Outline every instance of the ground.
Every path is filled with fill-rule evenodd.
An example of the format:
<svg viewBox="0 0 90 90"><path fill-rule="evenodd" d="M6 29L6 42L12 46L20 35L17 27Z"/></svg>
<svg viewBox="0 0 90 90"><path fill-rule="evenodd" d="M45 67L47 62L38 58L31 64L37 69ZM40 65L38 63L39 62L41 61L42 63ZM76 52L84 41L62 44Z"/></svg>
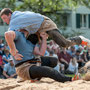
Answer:
<svg viewBox="0 0 90 90"><path fill-rule="evenodd" d="M25 81L21 83L19 83L18 84L17 79L9 79L3 80L5 79L0 79L0 90L90 90L90 81L80 80L75 81L71 82L67 82L63 83L57 82L51 79L47 78L44 78L42 79L38 82L32 83L29 81Z"/></svg>

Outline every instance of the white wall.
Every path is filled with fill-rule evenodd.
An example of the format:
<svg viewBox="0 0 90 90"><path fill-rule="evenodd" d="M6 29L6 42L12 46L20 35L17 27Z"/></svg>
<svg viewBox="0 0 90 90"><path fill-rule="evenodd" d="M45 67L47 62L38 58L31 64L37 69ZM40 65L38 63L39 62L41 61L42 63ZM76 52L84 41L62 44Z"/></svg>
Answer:
<svg viewBox="0 0 90 90"><path fill-rule="evenodd" d="M4 33L8 30L8 26L0 26L0 36L4 36Z"/></svg>
<svg viewBox="0 0 90 90"><path fill-rule="evenodd" d="M90 9L84 6L80 6L76 9L76 13L85 14L90 14Z"/></svg>
<svg viewBox="0 0 90 90"><path fill-rule="evenodd" d="M85 28L81 29L77 29L76 26L76 13L83 14L90 14L90 9L84 6L79 6L79 7L75 9L77 10L72 10L71 14L68 16L72 17L67 19L69 20L67 22L69 23L67 27L67 31L66 32L70 33L68 32L72 33L72 30L76 30L75 31L84 33L85 34L81 34L84 36L85 36L85 37L90 39L90 29L89 28L85 29L87 28L83 29ZM71 22L71 27L70 25Z"/></svg>

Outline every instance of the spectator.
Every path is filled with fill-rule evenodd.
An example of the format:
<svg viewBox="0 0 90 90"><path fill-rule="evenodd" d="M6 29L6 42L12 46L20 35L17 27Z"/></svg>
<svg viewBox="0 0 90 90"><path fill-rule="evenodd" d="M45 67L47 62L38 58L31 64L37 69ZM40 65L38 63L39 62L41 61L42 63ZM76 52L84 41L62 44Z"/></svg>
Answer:
<svg viewBox="0 0 90 90"><path fill-rule="evenodd" d="M2 78L3 72L3 64L2 55L0 55L0 78Z"/></svg>
<svg viewBox="0 0 90 90"><path fill-rule="evenodd" d="M4 74L5 78L16 78L17 77L15 67L13 61L13 59L9 59L9 63L4 65L3 76Z"/></svg>
<svg viewBox="0 0 90 90"><path fill-rule="evenodd" d="M88 62L90 59L90 48L88 48L86 56L87 56Z"/></svg>
<svg viewBox="0 0 90 90"><path fill-rule="evenodd" d="M51 52L50 50L49 56L55 57L58 58L57 54L55 54L53 50Z"/></svg>
<svg viewBox="0 0 90 90"><path fill-rule="evenodd" d="M4 50L9 50L9 47L6 43L4 46Z"/></svg>
<svg viewBox="0 0 90 90"><path fill-rule="evenodd" d="M66 48L63 48L59 55L58 56L60 63L64 64L65 68L65 71L67 69L69 64L70 60L72 57L67 53Z"/></svg>
<svg viewBox="0 0 90 90"><path fill-rule="evenodd" d="M2 59L3 57L3 61L6 65L8 62L8 61L11 57L10 52L9 54L9 50L5 50L5 55L3 55Z"/></svg>
<svg viewBox="0 0 90 90"><path fill-rule="evenodd" d="M54 42L55 41L51 40L48 45L49 46L47 46L50 51L51 51L53 46L54 46Z"/></svg>
<svg viewBox="0 0 90 90"><path fill-rule="evenodd" d="M73 46L72 45L68 51L67 49L68 55L69 53L72 57L75 56L75 47Z"/></svg>
<svg viewBox="0 0 90 90"><path fill-rule="evenodd" d="M44 56L49 56L49 53L46 49Z"/></svg>
<svg viewBox="0 0 90 90"><path fill-rule="evenodd" d="M0 46L4 47L3 41L4 40L0 39Z"/></svg>
<svg viewBox="0 0 90 90"><path fill-rule="evenodd" d="M76 58L79 65L79 68L83 66L84 66L85 62L84 61L81 57L80 52L81 54L80 50L77 50L75 55L75 59Z"/></svg>
<svg viewBox="0 0 90 90"><path fill-rule="evenodd" d="M3 55L3 49L1 45L0 46L0 55Z"/></svg>
<svg viewBox="0 0 90 90"><path fill-rule="evenodd" d="M80 45L78 50L80 51L80 55L82 55L84 50L84 47Z"/></svg>
<svg viewBox="0 0 90 90"><path fill-rule="evenodd" d="M68 69L65 71L65 74L77 74L78 72L78 65L77 61L75 57L73 57L70 61Z"/></svg>
<svg viewBox="0 0 90 90"><path fill-rule="evenodd" d="M53 50L49 52L51 53L48 55L54 57L58 58L57 54L55 54ZM60 72L59 62L58 62L56 67L53 68L59 72Z"/></svg>
<svg viewBox="0 0 90 90"><path fill-rule="evenodd" d="M81 54L81 58L85 61L83 62L87 62L88 61L87 56L87 52L88 51L84 50L82 56Z"/></svg>

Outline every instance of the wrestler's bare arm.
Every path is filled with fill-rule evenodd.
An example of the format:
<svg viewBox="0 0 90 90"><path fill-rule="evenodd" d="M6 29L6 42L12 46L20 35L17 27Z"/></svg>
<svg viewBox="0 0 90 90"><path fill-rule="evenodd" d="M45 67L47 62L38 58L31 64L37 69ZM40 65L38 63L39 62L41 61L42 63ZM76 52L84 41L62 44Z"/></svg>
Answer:
<svg viewBox="0 0 90 90"><path fill-rule="evenodd" d="M40 33L40 35L42 39L40 43L40 47L37 47L37 45L34 49L34 54L37 55L44 56L47 46L47 39L48 35L44 32Z"/></svg>
<svg viewBox="0 0 90 90"><path fill-rule="evenodd" d="M10 52L12 56L15 56L13 57L17 60L21 60L23 56L17 52L19 51L17 50L15 45L14 40L16 36L15 32L13 31L8 31L6 32L5 33L5 39L10 49Z"/></svg>
<svg viewBox="0 0 90 90"><path fill-rule="evenodd" d="M14 56L18 51L15 46L14 42L15 36L15 32L13 31L8 31L6 32L5 33L5 38L8 45L10 49L11 52L12 50L11 54Z"/></svg>

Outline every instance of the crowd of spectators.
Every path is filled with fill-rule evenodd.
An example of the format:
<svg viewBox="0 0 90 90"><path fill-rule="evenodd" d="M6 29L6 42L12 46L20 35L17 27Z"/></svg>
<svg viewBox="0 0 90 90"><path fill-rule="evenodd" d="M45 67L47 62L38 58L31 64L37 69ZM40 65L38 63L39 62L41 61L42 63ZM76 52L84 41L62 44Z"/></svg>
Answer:
<svg viewBox="0 0 90 90"><path fill-rule="evenodd" d="M79 45L75 45L67 48L59 48L58 44L57 46L56 43L52 40L51 40L48 45L47 48L47 54L45 55L50 56L57 57L59 61L58 62L57 67L54 68L56 69L60 72L64 74L77 74L79 69L83 67L87 61L88 62L90 59L90 48L86 46Z"/></svg>
<svg viewBox="0 0 90 90"><path fill-rule="evenodd" d="M0 78L6 79L9 78L16 78L17 77L15 68L12 57L9 52L9 46L8 48L7 44L4 44L2 39L0 39Z"/></svg>
<svg viewBox="0 0 90 90"><path fill-rule="evenodd" d="M63 73L64 74L77 74L79 69L85 65L85 63L89 61L90 59L90 48L85 46L80 45L76 45L66 48L62 48L57 45L53 40L50 40L47 44L47 49L45 53L45 56L49 56L58 58L58 63L56 67L53 69L55 69L59 72ZM9 52L9 48L6 43L5 45L2 40L1 38L0 40L0 78L5 78L3 79L11 78L15 78L17 77L16 73L15 68L12 57Z"/></svg>

